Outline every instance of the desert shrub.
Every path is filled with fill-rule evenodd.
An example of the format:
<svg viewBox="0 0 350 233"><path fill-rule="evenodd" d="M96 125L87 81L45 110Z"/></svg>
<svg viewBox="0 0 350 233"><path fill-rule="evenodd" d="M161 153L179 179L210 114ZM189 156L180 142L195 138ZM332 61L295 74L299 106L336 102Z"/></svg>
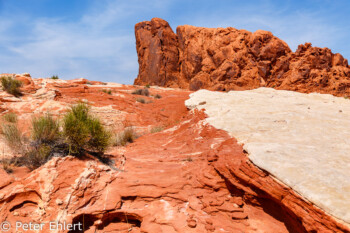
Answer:
<svg viewBox="0 0 350 233"><path fill-rule="evenodd" d="M88 125L89 129L90 137L89 141L87 143L89 148L98 152L104 152L108 147L110 145L111 133L105 129L101 122L98 118L91 118Z"/></svg>
<svg viewBox="0 0 350 233"><path fill-rule="evenodd" d="M29 169L33 170L39 167L47 162L52 156L53 149L52 146L45 144L40 144L36 146L31 148L30 150L26 152L22 158L22 161L26 167L27 166Z"/></svg>
<svg viewBox="0 0 350 233"><path fill-rule="evenodd" d="M13 123L17 123L17 115L14 113L11 112L7 113L2 117L5 122Z"/></svg>
<svg viewBox="0 0 350 233"><path fill-rule="evenodd" d="M103 92L110 95L112 94L112 92L109 88L108 90L106 89L102 89L102 93Z"/></svg>
<svg viewBox="0 0 350 233"><path fill-rule="evenodd" d="M137 95L149 96L149 90L146 88L142 89L137 89L132 92L132 94Z"/></svg>
<svg viewBox="0 0 350 233"><path fill-rule="evenodd" d="M8 146L13 150L17 152L19 152L22 150L23 144L22 132L18 129L18 127L16 123L6 123L1 125L1 132Z"/></svg>
<svg viewBox="0 0 350 233"><path fill-rule="evenodd" d="M150 133L154 133L159 132L165 129L164 128L163 126L154 126L153 128L152 126Z"/></svg>
<svg viewBox="0 0 350 233"><path fill-rule="evenodd" d="M193 161L192 157L187 157L187 158L182 161L191 162Z"/></svg>
<svg viewBox="0 0 350 233"><path fill-rule="evenodd" d="M150 85L148 84L144 86L146 87L144 88L150 88Z"/></svg>
<svg viewBox="0 0 350 233"><path fill-rule="evenodd" d="M123 130L123 131L116 134L115 142L114 145L117 146L124 146L128 143L132 143L137 137L137 136L133 128L132 127L128 127Z"/></svg>
<svg viewBox="0 0 350 233"><path fill-rule="evenodd" d="M56 79L55 80L60 78L56 75L54 75L50 78L52 79Z"/></svg>
<svg viewBox="0 0 350 233"><path fill-rule="evenodd" d="M157 99L163 98L162 97L162 96L158 94L157 94L153 97Z"/></svg>
<svg viewBox="0 0 350 233"><path fill-rule="evenodd" d="M13 171L12 164L10 160L8 159L2 159L0 162L2 166L3 170L4 170L8 173L12 173Z"/></svg>
<svg viewBox="0 0 350 233"><path fill-rule="evenodd" d="M107 147L108 147L111 136L109 132L103 126L99 119L94 117L89 114L89 106L83 103L79 103L79 104L72 106L69 112L66 113L63 120L63 134L69 146L70 153L75 154L80 154L84 149L88 148L100 152L104 152Z"/></svg>
<svg viewBox="0 0 350 233"><path fill-rule="evenodd" d="M144 104L146 103L145 99L141 98L137 98L136 101Z"/></svg>
<svg viewBox="0 0 350 233"><path fill-rule="evenodd" d="M1 78L1 83L3 90L10 94L15 95L13 96L18 97L22 95L20 88L22 86L22 82L13 78L14 77L8 76L4 76L2 77Z"/></svg>
<svg viewBox="0 0 350 233"><path fill-rule="evenodd" d="M43 143L51 144L58 140L60 137L59 126L59 122L56 120L48 113L48 114L38 117L33 117L32 120L32 126L31 133L32 139L38 143L42 144Z"/></svg>

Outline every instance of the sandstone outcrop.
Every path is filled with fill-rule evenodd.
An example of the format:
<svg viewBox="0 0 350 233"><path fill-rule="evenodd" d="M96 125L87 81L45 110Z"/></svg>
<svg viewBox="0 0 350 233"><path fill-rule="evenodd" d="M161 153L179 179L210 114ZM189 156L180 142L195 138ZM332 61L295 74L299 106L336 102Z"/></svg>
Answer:
<svg viewBox="0 0 350 233"><path fill-rule="evenodd" d="M90 103L92 113L100 117L106 126L115 131L131 125L140 136L135 142L123 147L113 147L106 152L107 162L88 154L80 158L72 157L55 157L41 167L33 171L20 167L13 167L13 173L7 174L1 170L2 181L0 185L0 222L7 220L14 227L16 221L27 222L44 223L43 229L38 232L48 232L49 222L54 221L67 224L82 223L83 231L62 231L70 232L188 232L350 232L348 228L285 185L253 164L245 153L242 146L226 132L215 128L206 122L206 114L202 111L189 111L184 103L191 92L185 90L155 87L149 88L151 96L142 96L148 103L143 105L135 100L140 97L131 93L139 87L108 83L101 84L83 80L70 81L46 79L31 79L39 89L33 94L26 94L16 101L0 101L0 107L4 110L0 116L9 112L15 112L18 116L18 126L27 132L33 115L41 114L49 111L54 117L60 117L72 103L82 101ZM4 146L4 142L0 140L0 149L3 157L16 156ZM150 133L154 126L165 127L161 132ZM111 90L111 95L102 91L106 89ZM162 95L161 99L154 98L155 94Z"/></svg>
<svg viewBox="0 0 350 233"><path fill-rule="evenodd" d="M349 153L350 149L350 134L348 130L350 122L346 119L350 118L350 101L345 98L313 93L307 94L288 91L275 90L271 88L259 88L254 90L223 92L216 92L201 90L190 95L190 99L186 101L186 105L191 108L204 109L209 118L205 120L216 128L226 130L242 144L251 161L260 168L270 173L278 179L299 193L308 200L327 212L350 225L350 201L348 197L350 193L350 182L347 178L350 174L348 163L350 159Z"/></svg>
<svg viewBox="0 0 350 233"><path fill-rule="evenodd" d="M271 32L259 30L253 33L245 30L238 30L231 27L227 28L208 28L189 26L178 26L175 34L166 21L158 18L136 24L135 29L136 42L139 64L139 73L134 84L143 85L149 84L170 87L178 87L192 90L205 89L225 91L232 90L243 90L261 87L272 87L277 89L292 90L309 93L314 92L328 93L339 96L350 96L350 68L347 61L339 54L333 54L330 49L313 47L308 43L299 46L296 52L292 52L285 42L273 36Z"/></svg>

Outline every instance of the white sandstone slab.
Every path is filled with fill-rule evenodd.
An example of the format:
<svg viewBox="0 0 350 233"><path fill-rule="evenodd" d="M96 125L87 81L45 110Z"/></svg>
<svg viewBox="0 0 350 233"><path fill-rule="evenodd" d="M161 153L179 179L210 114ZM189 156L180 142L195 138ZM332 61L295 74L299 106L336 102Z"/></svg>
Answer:
<svg viewBox="0 0 350 233"><path fill-rule="evenodd" d="M321 94L305 94L289 91L280 91L269 88L260 88L255 90L245 91L233 91L226 93L201 90L190 95L190 99L186 101L186 107L204 109L208 116L207 122L217 128L228 131L239 143L243 143L251 161L258 166L267 171L330 214L350 224L350 100L344 98Z"/></svg>

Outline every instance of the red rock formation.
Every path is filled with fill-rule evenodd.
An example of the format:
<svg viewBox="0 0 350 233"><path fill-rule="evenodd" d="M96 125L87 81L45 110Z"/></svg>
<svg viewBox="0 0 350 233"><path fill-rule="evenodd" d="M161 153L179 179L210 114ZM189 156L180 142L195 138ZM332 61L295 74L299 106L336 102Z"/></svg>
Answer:
<svg viewBox="0 0 350 233"><path fill-rule="evenodd" d="M232 28L204 28L185 25L178 27L175 34L165 20L155 18L150 21L138 23L135 27L136 43L139 62L139 74L134 84L143 85L150 84L171 87L178 87L193 90L197 90L201 88L213 90L234 90L251 89L263 86L273 87L279 89L294 90L304 92L320 92L343 96L350 94L350 68L347 61L339 54L333 54L330 49L312 47L310 43L300 46L294 54L285 42L273 36L270 32L259 30L253 33L245 30L239 30Z"/></svg>
<svg viewBox="0 0 350 233"><path fill-rule="evenodd" d="M167 22L159 19L156 19L150 22L141 22L135 26L136 46L139 59L140 70L139 71L144 83L155 84L161 86L165 86L168 84L175 86L178 82L178 78L179 68L178 63L179 59L178 46L178 40L176 35L175 35Z"/></svg>
<svg viewBox="0 0 350 233"><path fill-rule="evenodd" d="M167 90L159 88L150 88L150 97L142 96L151 103L141 104L135 100L141 96L130 94L136 87L121 85L89 85L49 79L32 80L40 88L35 94L28 94L16 102L3 102L1 107L6 111L17 112L20 127L28 129L33 113L38 114L49 111L55 116L62 114L71 103L83 100L91 103L93 112L101 118L105 124L114 129L122 122L127 122L143 135L134 142L125 147L112 147L107 153L113 165L104 164L90 155L80 158L69 157L52 159L43 166L31 172L22 168L14 168L14 173L8 174L1 170L0 195L0 222L6 220L15 226L15 221L43 223L54 221L70 223L83 223L85 232L226 232L350 232L347 228L254 165L244 153L242 147L224 131L216 129L205 123L205 113L196 111L192 112L187 110L184 103L190 92L182 90ZM150 128L159 125L168 128L158 133L149 133ZM113 90L111 95L101 91L105 88ZM41 232L48 232L49 225L45 224ZM153 98L154 94L161 94L161 99Z"/></svg>

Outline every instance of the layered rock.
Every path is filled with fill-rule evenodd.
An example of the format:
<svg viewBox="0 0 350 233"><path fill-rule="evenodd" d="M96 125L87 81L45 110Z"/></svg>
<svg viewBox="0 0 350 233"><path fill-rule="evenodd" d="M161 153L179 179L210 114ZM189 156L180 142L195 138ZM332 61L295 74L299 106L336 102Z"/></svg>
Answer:
<svg viewBox="0 0 350 233"><path fill-rule="evenodd" d="M191 98L185 102L189 108L203 108L208 115L207 121L216 128L226 130L242 144L251 161L260 168L270 173L322 209L350 225L350 201L348 197L350 193L350 182L347 178L350 174L349 166L350 134L348 130L350 123L347 119L350 117L350 101L345 98L319 94L307 94L288 91L275 90L271 88L260 88L255 90L243 91L232 91L227 93L202 90L191 94Z"/></svg>
<svg viewBox="0 0 350 233"><path fill-rule="evenodd" d="M232 28L205 28L186 25L177 27L176 35L172 30L167 22L157 17L149 21L139 23L135 25L136 45L139 62L139 74L134 84L143 85L150 84L171 87L178 87L193 90L203 89L218 90L243 90L266 86L278 89L294 90L304 92L319 92L345 96L350 94L350 69L347 61L339 54L333 54L330 49L312 47L310 43L300 46L294 54L285 42L273 36L271 32L259 30L253 33L245 30L239 30Z"/></svg>
<svg viewBox="0 0 350 233"><path fill-rule="evenodd" d="M136 101L140 96L131 94L138 87L109 83L101 84L84 80L73 80L31 79L39 89L33 94L28 93L15 100L6 98L6 102L0 102L3 113L14 112L18 115L18 126L27 133L33 115L38 115L49 111L55 117L61 117L71 104L80 101L89 102L92 113L100 117L105 125L113 131L118 131L127 125L133 127L140 136L135 142L124 147L113 146L106 153L105 158L100 160L88 154L80 158L70 157L55 157L41 167L33 171L20 167L13 166L13 173L7 174L0 169L2 180L0 184L0 222L7 220L13 227L18 220L24 223L45 223L39 232L48 232L49 221L70 224L82 224L84 232L263 232L350 232L348 228L266 172L255 166L244 152L243 147L225 131L217 129L206 122L206 114L202 111L189 111L184 104L190 93L184 90L154 87L149 88L151 96L142 96L148 104L143 104ZM9 150L4 150L4 141L0 141L0 147L3 157L17 156ZM151 134L153 126L165 127L163 131ZM161 99L154 98L155 94L162 95ZM111 91L111 95L102 91L107 89ZM65 232L83 232L66 230ZM202 101L200 106L207 106Z"/></svg>

